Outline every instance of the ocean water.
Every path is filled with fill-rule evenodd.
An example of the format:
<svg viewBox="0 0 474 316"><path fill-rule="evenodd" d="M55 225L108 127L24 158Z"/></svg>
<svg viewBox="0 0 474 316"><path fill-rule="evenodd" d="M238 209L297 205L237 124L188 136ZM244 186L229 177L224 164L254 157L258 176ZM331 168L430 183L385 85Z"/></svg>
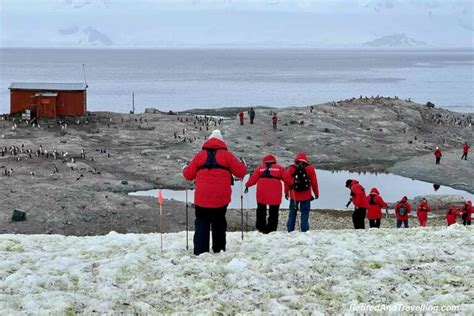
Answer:
<svg viewBox="0 0 474 316"><path fill-rule="evenodd" d="M138 112L148 107L154 107L164 110L181 110L199 107L248 106L302 106L353 97L376 95L408 97L417 102L424 103L430 101L443 108L461 112L474 112L474 50L466 50L286 50L189 49L177 50L71 50L29 49L0 49L0 113L9 113L9 84L14 81L35 82L77 82L83 80L82 64L86 64L86 75L88 86L88 109L92 111L104 110L122 112L128 112L131 108L131 94L135 91L135 105Z"/></svg>

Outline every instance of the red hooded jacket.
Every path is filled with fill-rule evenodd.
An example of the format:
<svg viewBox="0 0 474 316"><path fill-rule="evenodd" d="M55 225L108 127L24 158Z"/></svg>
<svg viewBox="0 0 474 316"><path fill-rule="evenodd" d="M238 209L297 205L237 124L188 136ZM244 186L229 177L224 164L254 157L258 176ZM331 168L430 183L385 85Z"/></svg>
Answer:
<svg viewBox="0 0 474 316"><path fill-rule="evenodd" d="M263 164L258 167L245 184L246 187L250 187L257 184L257 189L256 193L257 203L268 205L280 205L282 198L282 181L286 184L291 186L293 179L288 173L285 168L276 163L276 158L272 155L266 155L263 159ZM270 164L269 169L271 177L266 177L265 174L267 168L267 164Z"/></svg>
<svg viewBox="0 0 474 316"><path fill-rule="evenodd" d="M362 185L361 186L357 180L351 180L349 187L351 191L351 195L352 203L354 204L355 208L363 208L368 209L369 205L365 191L364 187Z"/></svg>
<svg viewBox="0 0 474 316"><path fill-rule="evenodd" d="M183 169L183 175L186 180L195 180L196 189L195 191L194 204L201 207L210 208L218 208L229 204L231 200L231 192L232 175L242 179L246 173L246 166L237 159L232 153L228 151L225 143L221 140L217 138L211 138L204 143L200 152L196 154L190 164ZM216 160L219 165L230 168L227 170L218 168L210 169L198 169L206 163L208 155L206 149L217 149L216 154Z"/></svg>
<svg viewBox="0 0 474 316"><path fill-rule="evenodd" d="M402 198L402 200L397 203L395 207L396 218L401 221L408 220L408 215L411 211L411 207L409 203L406 201L408 200L406 196ZM399 213L399 210L401 205L403 205L406 207L407 211L405 215L403 216L402 217Z"/></svg>
<svg viewBox="0 0 474 316"><path fill-rule="evenodd" d="M244 113L242 110L240 113L239 111L238 117L239 115L239 120L242 121L244 120Z"/></svg>
<svg viewBox="0 0 474 316"><path fill-rule="evenodd" d="M382 198L379 194L379 192L376 188L372 188L370 193L367 197L368 207L368 218L369 220L376 219L381 219L382 217L382 208L388 206L387 204Z"/></svg>
<svg viewBox="0 0 474 316"><path fill-rule="evenodd" d="M459 217L460 214L459 213L457 210L455 205L451 205L445 216L446 216L446 218L448 226L456 223L456 218Z"/></svg>
<svg viewBox="0 0 474 316"><path fill-rule="evenodd" d="M436 149L434 152L435 157L438 158L442 157L442 153L440 149Z"/></svg>
<svg viewBox="0 0 474 316"><path fill-rule="evenodd" d="M431 210L426 201L427 200L423 200L420 204L417 210L417 216L420 221L428 220L427 219L427 213L431 211Z"/></svg>
<svg viewBox="0 0 474 316"><path fill-rule="evenodd" d="M285 196L289 196L290 199L301 202L302 201L306 201L311 200L313 191L317 199L319 195L318 183L315 168L309 164L307 157L305 153L299 153L295 158L294 162L304 162L308 164L305 168L306 172L311 184L311 188L306 191L302 192L297 192L290 189L289 185L285 182ZM295 164L287 168L289 174L292 178L296 170Z"/></svg>
<svg viewBox="0 0 474 316"><path fill-rule="evenodd" d="M463 152L467 154L470 148L470 147L466 142L463 146Z"/></svg>
<svg viewBox="0 0 474 316"><path fill-rule="evenodd" d="M466 202L461 208L461 213L466 213L467 211L467 215L466 220L472 220L472 214L474 211L472 207L472 202L470 201L466 201Z"/></svg>

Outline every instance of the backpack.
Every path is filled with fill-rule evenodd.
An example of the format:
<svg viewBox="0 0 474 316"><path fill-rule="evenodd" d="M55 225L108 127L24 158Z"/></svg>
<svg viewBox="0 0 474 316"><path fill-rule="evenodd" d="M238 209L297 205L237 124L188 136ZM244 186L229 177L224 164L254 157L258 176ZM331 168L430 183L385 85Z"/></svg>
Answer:
<svg viewBox="0 0 474 316"><path fill-rule="evenodd" d="M263 178L268 178L279 179L279 178L272 175L270 170L271 166L275 163L271 162L267 162L266 164L265 162L266 168L263 173L260 177Z"/></svg>
<svg viewBox="0 0 474 316"><path fill-rule="evenodd" d="M296 192L303 192L307 191L310 187L310 181L307 174L306 169L307 164L303 163L299 163L295 165L294 164L295 170L293 174L294 182L293 186L293 190Z"/></svg>
<svg viewBox="0 0 474 316"><path fill-rule="evenodd" d="M370 196L369 204L371 205L375 205L378 203L375 203L375 199L374 201L375 195L373 194L368 195Z"/></svg>
<svg viewBox="0 0 474 316"><path fill-rule="evenodd" d="M217 161L216 158L217 149L209 149L205 148L205 149L207 153L207 158L206 162L202 165L198 167L198 170L205 169L209 169L207 170L214 169L221 169L226 170L230 173L231 179L231 185L235 184L234 183L234 180L231 173L229 168L225 166L220 165Z"/></svg>
<svg viewBox="0 0 474 316"><path fill-rule="evenodd" d="M398 212L400 216L405 216L407 213L407 207L403 204L402 203L399 207Z"/></svg>

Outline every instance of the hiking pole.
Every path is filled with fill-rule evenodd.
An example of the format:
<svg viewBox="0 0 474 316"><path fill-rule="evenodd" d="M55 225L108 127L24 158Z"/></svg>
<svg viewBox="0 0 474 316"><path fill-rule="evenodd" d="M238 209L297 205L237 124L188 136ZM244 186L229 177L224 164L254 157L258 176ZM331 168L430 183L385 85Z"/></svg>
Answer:
<svg viewBox="0 0 474 316"><path fill-rule="evenodd" d="M244 224L243 211L243 179L241 179L241 186L240 184L241 191L240 189L241 194L240 199L241 197L241 238L243 241L244 237L243 228Z"/></svg>
<svg viewBox="0 0 474 316"><path fill-rule="evenodd" d="M185 207L186 213L186 250L189 250L188 232L189 228L188 227L188 189L186 189L185 193L186 205L186 209Z"/></svg>
<svg viewBox="0 0 474 316"><path fill-rule="evenodd" d="M247 234L248 231L248 222L249 210L248 197L248 193L246 196L246 222L245 224L246 228L245 230Z"/></svg>
<svg viewBox="0 0 474 316"><path fill-rule="evenodd" d="M162 190L159 190L158 195L159 210L160 220L160 224L159 222L160 228L160 242L161 254L163 254L163 224L162 207L163 199Z"/></svg>

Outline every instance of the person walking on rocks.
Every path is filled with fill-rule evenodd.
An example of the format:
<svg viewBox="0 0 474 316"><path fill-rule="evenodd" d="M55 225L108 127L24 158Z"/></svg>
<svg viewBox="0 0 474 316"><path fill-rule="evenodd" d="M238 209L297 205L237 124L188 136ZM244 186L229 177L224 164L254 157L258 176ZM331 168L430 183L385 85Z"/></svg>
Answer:
<svg viewBox="0 0 474 316"><path fill-rule="evenodd" d="M250 124L254 124L254 121L256 114L253 108L249 108L251 109L248 112L248 113L250 120Z"/></svg>
<svg viewBox="0 0 474 316"><path fill-rule="evenodd" d="M451 205L445 216L448 226L455 224L456 222L457 217L459 217L459 213L455 205Z"/></svg>
<svg viewBox="0 0 474 316"><path fill-rule="evenodd" d="M442 153L439 147L436 147L436 150L434 152L435 160L435 164L438 165L439 165L441 160L442 154Z"/></svg>
<svg viewBox="0 0 474 316"><path fill-rule="evenodd" d="M258 231L266 234L277 230L279 214L279 209L282 198L282 181L287 185L291 186L293 184L293 180L284 167L278 164L274 155L268 154L262 160L263 164L258 167L245 184L246 188L244 192L248 194L248 188L256 184L257 185L256 196L257 203L256 216L256 227ZM267 205L269 209L269 216L267 222Z"/></svg>
<svg viewBox="0 0 474 316"><path fill-rule="evenodd" d="M277 130L277 125L278 119L276 113L273 113L272 120L273 130Z"/></svg>
<svg viewBox="0 0 474 316"><path fill-rule="evenodd" d="M405 196L396 204L395 209L396 216L397 222L397 228L401 228L402 224L403 224L405 228L409 228L408 218L409 220L409 215L408 215L411 211L411 207L406 196Z"/></svg>
<svg viewBox="0 0 474 316"><path fill-rule="evenodd" d="M240 113L239 111L239 115L238 113L240 125L244 125L244 113L242 110Z"/></svg>
<svg viewBox="0 0 474 316"><path fill-rule="evenodd" d="M431 211L426 199L424 198L423 198L417 210L417 216L419 221L419 225L422 227L426 227L428 216L427 218L427 213Z"/></svg>
<svg viewBox="0 0 474 316"><path fill-rule="evenodd" d="M313 199L319 199L319 191L316 173L314 166L310 165L307 157L305 153L298 153L294 160L294 164L288 167L287 171L293 179L293 185L291 186L285 183L285 197L286 199L290 198L289 212L287 224L288 232L294 231L295 227L298 207L301 213L301 231L305 232L309 230L309 220L310 204ZM314 193L314 198L312 194L312 193Z"/></svg>
<svg viewBox="0 0 474 316"><path fill-rule="evenodd" d="M463 223L464 226L469 225L471 225L472 215L472 214L474 211L472 207L472 202L468 200L464 204L461 208L462 217Z"/></svg>
<svg viewBox="0 0 474 316"><path fill-rule="evenodd" d="M364 187L357 181L353 179L347 180L345 186L351 191L350 195L351 195L350 201L347 205L348 207L351 201L355 208L352 217L353 224L355 229L365 229L365 219L367 210L369 205L365 191Z"/></svg>
<svg viewBox="0 0 474 316"><path fill-rule="evenodd" d="M245 176L247 169L245 163L237 159L228 149L219 130L214 130L207 141L203 144L202 149L199 153L195 155L189 165L183 168L183 175L186 180L191 181L195 180L195 195L194 199L195 211L195 215L194 254L198 255L205 252L209 252L210 232L212 226L212 248L214 252L226 251L226 234L227 224L225 214L226 216L227 207L231 200L231 186L233 182L233 175L241 180Z"/></svg>
<svg viewBox="0 0 474 316"><path fill-rule="evenodd" d="M377 188L372 188L370 193L367 197L368 203L368 209L367 216L369 220L369 224L370 228L380 228L380 226L382 215L382 208L386 207L388 206L381 196Z"/></svg>
<svg viewBox="0 0 474 316"><path fill-rule="evenodd" d="M467 160L467 158L470 147L466 141L463 146L463 154L461 158L461 160Z"/></svg>

